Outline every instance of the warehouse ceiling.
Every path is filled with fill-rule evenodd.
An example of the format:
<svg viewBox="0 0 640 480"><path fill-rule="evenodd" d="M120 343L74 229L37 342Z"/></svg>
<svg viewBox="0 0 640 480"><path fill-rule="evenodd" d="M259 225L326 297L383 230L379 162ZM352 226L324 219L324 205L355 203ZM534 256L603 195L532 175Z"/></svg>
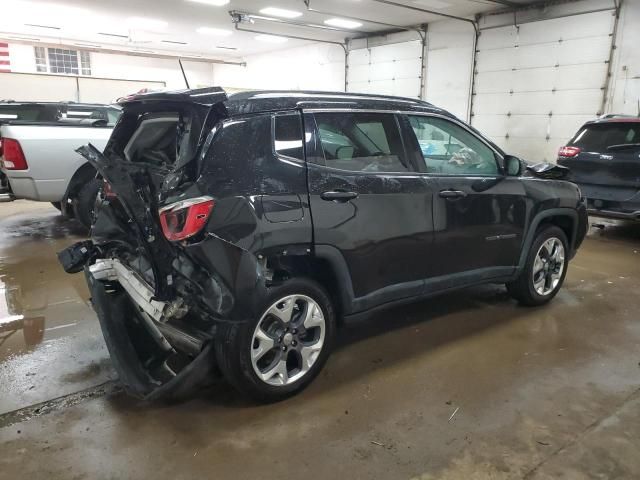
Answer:
<svg viewBox="0 0 640 480"><path fill-rule="evenodd" d="M277 36L284 35L339 42L347 38L388 30L396 26L406 26L437 21L446 18L438 14L473 18L475 14L502 9L511 5L524 5L536 2L527 0L308 0L308 6L301 0L63 0L56 1L34 0L5 0L0 18L0 38L32 42L57 43L96 49L122 50L142 53L225 59L235 59L249 55L304 44L302 40ZM252 17L241 16L244 21L239 27L254 32L242 32L235 29L229 11L256 15ZM261 35L257 32L264 32L271 35ZM301 24L292 25L283 21ZM409 6L405 9L397 4Z"/></svg>

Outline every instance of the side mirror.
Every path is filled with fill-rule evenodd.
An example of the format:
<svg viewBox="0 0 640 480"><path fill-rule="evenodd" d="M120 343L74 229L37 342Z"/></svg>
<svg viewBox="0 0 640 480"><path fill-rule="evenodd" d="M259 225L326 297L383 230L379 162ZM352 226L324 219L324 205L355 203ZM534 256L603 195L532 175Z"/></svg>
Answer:
<svg viewBox="0 0 640 480"><path fill-rule="evenodd" d="M520 176L523 170L523 163L521 159L517 157L510 155L504 155L504 169L507 176Z"/></svg>

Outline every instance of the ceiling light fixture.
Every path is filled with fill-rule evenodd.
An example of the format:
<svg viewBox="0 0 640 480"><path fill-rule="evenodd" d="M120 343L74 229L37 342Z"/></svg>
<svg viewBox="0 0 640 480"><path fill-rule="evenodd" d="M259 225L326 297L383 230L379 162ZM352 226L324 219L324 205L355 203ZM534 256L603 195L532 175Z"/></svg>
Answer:
<svg viewBox="0 0 640 480"><path fill-rule="evenodd" d="M232 31L230 30L218 28L206 27L201 27L196 29L197 34L216 36L228 36L232 34Z"/></svg>
<svg viewBox="0 0 640 480"><path fill-rule="evenodd" d="M142 17L130 17L126 19L126 23L129 27L133 28L146 29L144 30L163 29L169 25L166 21L157 19Z"/></svg>
<svg viewBox="0 0 640 480"><path fill-rule="evenodd" d="M340 28L353 29L361 27L362 23L350 20L339 18L332 18L324 21L324 23L327 25Z"/></svg>
<svg viewBox="0 0 640 480"><path fill-rule="evenodd" d="M287 42L288 40L287 38L275 35L265 34L261 34L256 36L255 35L255 40L262 42L275 44L279 44Z"/></svg>
<svg viewBox="0 0 640 480"><path fill-rule="evenodd" d="M196 3L200 3L213 6L223 6L228 4L230 0L187 0Z"/></svg>
<svg viewBox="0 0 640 480"><path fill-rule="evenodd" d="M284 18L288 18L290 19L299 17L304 14L301 12L290 10L274 7L267 7L260 10L261 14Z"/></svg>

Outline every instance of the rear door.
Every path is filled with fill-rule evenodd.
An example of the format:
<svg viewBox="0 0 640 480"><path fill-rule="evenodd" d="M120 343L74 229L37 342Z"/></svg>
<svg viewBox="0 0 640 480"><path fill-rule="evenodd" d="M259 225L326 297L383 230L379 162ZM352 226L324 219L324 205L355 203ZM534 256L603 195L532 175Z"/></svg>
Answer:
<svg viewBox="0 0 640 480"><path fill-rule="evenodd" d="M527 206L524 188L519 178L503 176L499 155L487 143L461 124L450 119L434 115L407 115L407 127L415 136L422 159L422 168L426 177L436 184L433 208L436 268L437 275L446 276L464 273L485 278L509 274L517 263L523 238Z"/></svg>
<svg viewBox="0 0 640 480"><path fill-rule="evenodd" d="M433 258L432 243L433 237L432 198L435 182L418 174L415 159L408 156L405 147L406 140L402 137L397 115L390 113L348 111L323 111L305 114L306 148L310 202L313 221L316 252L321 256L328 251L338 253L345 261L353 287L355 312L388 301L423 293L424 278L430 275Z"/></svg>
<svg viewBox="0 0 640 480"><path fill-rule="evenodd" d="M595 199L607 202L623 202L628 201L638 194L640 187L640 121L626 119L597 122L584 125L568 144L569 147L575 147L570 153L578 152L574 157L559 157L559 163L571 169L571 180L581 185L582 193L591 201Z"/></svg>

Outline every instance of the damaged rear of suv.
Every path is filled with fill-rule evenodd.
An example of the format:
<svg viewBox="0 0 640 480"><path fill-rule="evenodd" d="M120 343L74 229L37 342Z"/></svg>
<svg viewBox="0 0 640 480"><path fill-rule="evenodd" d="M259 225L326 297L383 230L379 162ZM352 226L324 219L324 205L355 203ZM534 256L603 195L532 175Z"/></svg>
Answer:
<svg viewBox="0 0 640 480"><path fill-rule="evenodd" d="M89 241L81 242L58 254L67 273L84 271L109 351L123 384L131 394L150 399L183 395L210 378L215 368L238 390L261 401L275 401L302 390L319 373L332 348L337 318L354 318L383 307L481 283L505 283L510 293L525 305L541 305L552 299L561 287L569 263L586 234L586 209L576 186L563 180L521 176L523 164L450 114L420 100L354 94L305 92L246 92L228 97L220 88L140 94L123 102L123 113L103 153L88 145L77 150L95 167L103 181Z"/></svg>
<svg viewBox="0 0 640 480"><path fill-rule="evenodd" d="M226 95L220 88L137 95L123 103L123 114L103 154L89 144L77 150L95 167L104 182L96 207L90 242L81 242L58 254L67 272L84 270L111 357L125 387L132 394L146 398L180 396L208 379L217 364L237 388L265 401L299 389L296 376L310 382L327 355L321 355L322 346L331 342L335 319L325 292L309 281L276 289L290 273L289 257L298 269L306 267L298 261L310 252L312 236L305 173L300 161L278 162L272 148L272 115L229 115L224 103ZM245 330L267 302L270 306L263 322L251 332ZM246 335L255 336L256 347L242 355L236 350ZM301 126L299 114L284 116L285 128ZM245 380L248 368L261 377L258 389Z"/></svg>

